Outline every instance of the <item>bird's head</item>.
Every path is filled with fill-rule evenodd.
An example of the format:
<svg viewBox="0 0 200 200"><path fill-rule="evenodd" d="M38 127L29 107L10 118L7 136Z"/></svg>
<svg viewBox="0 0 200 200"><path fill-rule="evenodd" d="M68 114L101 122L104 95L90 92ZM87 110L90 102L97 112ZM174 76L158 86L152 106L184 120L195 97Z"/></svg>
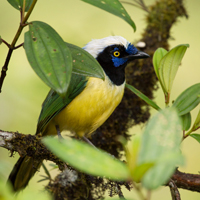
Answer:
<svg viewBox="0 0 200 200"><path fill-rule="evenodd" d="M104 70L106 74L114 84L119 85L123 84L125 80L125 74L124 70L128 63L131 61L136 59L147 58L149 57L149 55L143 52L136 50L138 49L124 38L120 36L111 36L101 39L97 39L93 40L87 44L84 48L87 52L88 52L95 58L96 58Z"/></svg>

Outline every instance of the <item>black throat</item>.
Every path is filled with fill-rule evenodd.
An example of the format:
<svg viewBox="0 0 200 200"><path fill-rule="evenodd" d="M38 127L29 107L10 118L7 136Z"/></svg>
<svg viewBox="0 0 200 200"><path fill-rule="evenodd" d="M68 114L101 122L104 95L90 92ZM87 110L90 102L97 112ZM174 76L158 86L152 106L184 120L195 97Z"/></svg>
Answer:
<svg viewBox="0 0 200 200"><path fill-rule="evenodd" d="M105 53L105 51L100 54L99 54L97 58L96 58L99 63L102 67L104 71L109 78L112 82L115 85L119 86L123 84L125 80L125 68L127 64L122 65L119 67L115 67L112 61L111 57L108 57L108 54Z"/></svg>
<svg viewBox="0 0 200 200"><path fill-rule="evenodd" d="M112 82L113 84L118 86L122 85L125 81L125 67L121 67L117 68L113 66L113 63L110 63L110 65L107 65L107 63L103 63L99 62L104 70L106 74Z"/></svg>

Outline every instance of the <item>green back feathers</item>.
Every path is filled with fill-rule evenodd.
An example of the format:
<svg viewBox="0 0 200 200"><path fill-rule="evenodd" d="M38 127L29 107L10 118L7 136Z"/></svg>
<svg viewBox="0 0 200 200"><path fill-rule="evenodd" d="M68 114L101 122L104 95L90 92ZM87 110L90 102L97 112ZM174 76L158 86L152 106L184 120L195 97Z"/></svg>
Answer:
<svg viewBox="0 0 200 200"><path fill-rule="evenodd" d="M67 94L67 97L65 101L54 91L52 90L51 89L47 96L42 105L42 109L39 117L38 122L36 134L37 134L44 131L45 128L52 119L63 109L78 95L82 92L85 87L87 83L88 78L84 76L81 76L73 73L71 79Z"/></svg>

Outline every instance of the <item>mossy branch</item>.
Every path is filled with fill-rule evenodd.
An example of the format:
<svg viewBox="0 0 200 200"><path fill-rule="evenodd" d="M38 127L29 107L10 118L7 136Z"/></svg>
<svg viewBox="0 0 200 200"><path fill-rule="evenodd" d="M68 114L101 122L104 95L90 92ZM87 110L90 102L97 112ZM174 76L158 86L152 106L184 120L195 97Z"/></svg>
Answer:
<svg viewBox="0 0 200 200"><path fill-rule="evenodd" d="M26 156L26 155L35 159L36 160L48 160L53 162L57 164L60 170L62 170L66 167L65 166L64 162L59 159L47 149L41 141L42 137L41 139L40 135L26 135L21 133L15 132L9 132L0 130L0 147L6 148L7 149L11 151L11 156L12 156L14 152L18 152L20 156Z"/></svg>
<svg viewBox="0 0 200 200"><path fill-rule="evenodd" d="M48 150L41 141L42 137L39 135L26 135L21 133L4 131L0 130L0 147L6 148L7 149L12 152L11 153L11 157L14 152L18 152L20 156L24 156L26 155L31 157L37 160L48 160L53 162L58 165L61 171L65 169L65 163L59 159ZM200 175L194 174L184 173L177 170L171 178L178 188L186 189L191 191L200 192Z"/></svg>

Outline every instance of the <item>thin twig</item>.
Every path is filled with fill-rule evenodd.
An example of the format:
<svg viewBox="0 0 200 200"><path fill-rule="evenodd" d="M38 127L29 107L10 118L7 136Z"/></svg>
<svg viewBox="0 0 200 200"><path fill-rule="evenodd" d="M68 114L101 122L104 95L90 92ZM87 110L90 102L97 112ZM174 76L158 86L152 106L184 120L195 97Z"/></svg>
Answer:
<svg viewBox="0 0 200 200"><path fill-rule="evenodd" d="M12 51L16 49L15 47L16 43L19 38L19 36L20 36L23 29L27 24L28 23L26 23L35 5L37 1L38 0L33 0L33 1L25 17L24 18L22 10L20 13L21 18L21 22L19 26L16 34L10 46L7 45L9 48L7 56L4 64L2 68L0 80L0 94L2 90L2 87L4 80L6 76L6 73L8 69L8 65L10 61L12 53L14 52ZM4 43L6 44L5 41ZM18 46L20 46L19 44Z"/></svg>
<svg viewBox="0 0 200 200"><path fill-rule="evenodd" d="M135 3L130 2L126 1L119 1L122 3L128 4L134 6L143 10L147 12L149 12L148 8L147 7L143 1L144 0L138 0L140 1L134 0L133 0Z"/></svg>
<svg viewBox="0 0 200 200"><path fill-rule="evenodd" d="M172 200L181 200L180 194L177 187L175 183L171 178L168 184L169 185L172 198Z"/></svg>
<svg viewBox="0 0 200 200"><path fill-rule="evenodd" d="M150 200L151 198L151 191L149 189L147 192L147 200Z"/></svg>
<svg viewBox="0 0 200 200"><path fill-rule="evenodd" d="M24 44L25 43L21 43L20 45L14 47L14 49L17 49L23 46Z"/></svg>
<svg viewBox="0 0 200 200"><path fill-rule="evenodd" d="M141 200L146 200L146 199L142 192L140 187L138 186L133 182L132 185L133 183L134 188Z"/></svg>
<svg viewBox="0 0 200 200"><path fill-rule="evenodd" d="M1 38L1 41L9 48L10 48L10 44L6 42L6 41Z"/></svg>
<svg viewBox="0 0 200 200"><path fill-rule="evenodd" d="M124 1L119 1L122 3L131 5L141 9L141 7L136 4L130 2Z"/></svg>

